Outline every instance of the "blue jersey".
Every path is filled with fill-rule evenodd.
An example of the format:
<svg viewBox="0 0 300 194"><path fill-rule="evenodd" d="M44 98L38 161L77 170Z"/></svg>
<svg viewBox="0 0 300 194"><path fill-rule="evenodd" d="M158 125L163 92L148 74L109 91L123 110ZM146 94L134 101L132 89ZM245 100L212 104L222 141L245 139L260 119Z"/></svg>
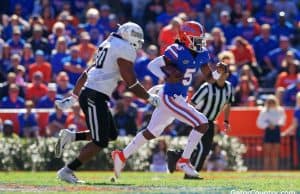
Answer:
<svg viewBox="0 0 300 194"><path fill-rule="evenodd" d="M184 76L184 77L182 81L178 83L165 83L164 88L164 94L169 95L167 96L181 95L185 97L187 94L188 87L191 85L193 76L199 69L201 66L207 64L209 60L209 54L207 50L208 49L203 48L202 52L200 52L195 56L193 56L190 50L184 46L180 44L175 43L166 48L166 49L164 53L164 56L173 63L173 64Z"/></svg>

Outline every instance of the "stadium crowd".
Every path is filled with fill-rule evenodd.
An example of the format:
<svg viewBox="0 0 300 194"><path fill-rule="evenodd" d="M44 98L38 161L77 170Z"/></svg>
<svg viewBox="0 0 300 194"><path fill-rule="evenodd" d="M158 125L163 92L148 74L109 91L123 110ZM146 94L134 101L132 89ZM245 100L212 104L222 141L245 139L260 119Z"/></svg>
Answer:
<svg viewBox="0 0 300 194"><path fill-rule="evenodd" d="M84 69L93 63L93 56L98 44L118 28L118 24L130 20L138 23L144 28L145 40L144 48L139 50L135 65L136 75L146 89L150 89L154 84L163 83L147 70L147 64L154 58L162 53L166 47L176 39L179 25L188 20L197 20L205 26L206 32L207 47L211 56L211 63L222 61L230 64L230 75L228 79L235 88L235 106L252 106L261 105L268 94L275 94L281 105L294 107L296 103L296 95L300 90L300 10L300 2L296 0L248 0L244 1L234 0L118 0L111 1L79 0L71 1L53 0L2 0L0 8L1 19L0 30L0 109L21 108L26 108L26 112L19 114L18 119L20 126L19 136L34 137L39 135L38 121L37 114L31 111L32 108L50 108L55 110L49 115L46 136L56 136L59 130L66 127L81 131L86 129L83 115L77 103L69 114L54 107L54 101L69 95L78 77ZM118 126L120 135L135 135L138 129L145 127L151 116L152 107L142 100L137 98L127 90L124 82L120 81L112 96L111 107L114 111L114 117ZM185 134L182 124L175 122L165 132L172 136ZM188 93L190 98L204 80L200 72ZM10 124L7 120L4 124Z"/></svg>

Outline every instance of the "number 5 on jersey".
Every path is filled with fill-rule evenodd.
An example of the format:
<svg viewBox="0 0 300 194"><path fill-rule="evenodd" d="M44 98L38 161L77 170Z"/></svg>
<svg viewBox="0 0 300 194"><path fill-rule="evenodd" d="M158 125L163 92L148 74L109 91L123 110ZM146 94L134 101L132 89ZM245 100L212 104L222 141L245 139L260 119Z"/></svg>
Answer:
<svg viewBox="0 0 300 194"><path fill-rule="evenodd" d="M194 72L195 74L196 70L195 68L187 68L185 73L184 76L182 83L185 87L186 86L190 85L192 80L193 74Z"/></svg>
<svg viewBox="0 0 300 194"><path fill-rule="evenodd" d="M99 47L96 58L95 63L96 61L96 68L102 68L104 63L105 58L107 54L108 49L107 47L103 48L104 47Z"/></svg>

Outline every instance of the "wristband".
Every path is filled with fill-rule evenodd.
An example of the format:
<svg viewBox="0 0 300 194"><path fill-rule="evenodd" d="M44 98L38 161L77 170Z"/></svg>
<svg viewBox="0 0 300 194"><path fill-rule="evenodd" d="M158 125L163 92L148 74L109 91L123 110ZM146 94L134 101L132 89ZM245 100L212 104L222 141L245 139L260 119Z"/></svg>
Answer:
<svg viewBox="0 0 300 194"><path fill-rule="evenodd" d="M78 96L72 92L71 95L71 96L77 100L78 98Z"/></svg>
<svg viewBox="0 0 300 194"><path fill-rule="evenodd" d="M140 83L138 82L140 81L136 81L135 83L127 87L130 89L131 89Z"/></svg>

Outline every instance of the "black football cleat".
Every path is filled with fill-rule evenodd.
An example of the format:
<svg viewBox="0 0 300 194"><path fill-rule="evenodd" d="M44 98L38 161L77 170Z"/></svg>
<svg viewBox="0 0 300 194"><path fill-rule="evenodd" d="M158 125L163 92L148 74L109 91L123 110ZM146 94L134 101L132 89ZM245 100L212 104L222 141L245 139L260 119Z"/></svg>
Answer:
<svg viewBox="0 0 300 194"><path fill-rule="evenodd" d="M205 178L199 176L197 177L190 176L186 174L184 175L184 179L191 180L201 180Z"/></svg>
<svg viewBox="0 0 300 194"><path fill-rule="evenodd" d="M167 159L169 172L172 173L176 170L176 164L180 157L181 157L181 153L173 150L168 150L167 153Z"/></svg>

